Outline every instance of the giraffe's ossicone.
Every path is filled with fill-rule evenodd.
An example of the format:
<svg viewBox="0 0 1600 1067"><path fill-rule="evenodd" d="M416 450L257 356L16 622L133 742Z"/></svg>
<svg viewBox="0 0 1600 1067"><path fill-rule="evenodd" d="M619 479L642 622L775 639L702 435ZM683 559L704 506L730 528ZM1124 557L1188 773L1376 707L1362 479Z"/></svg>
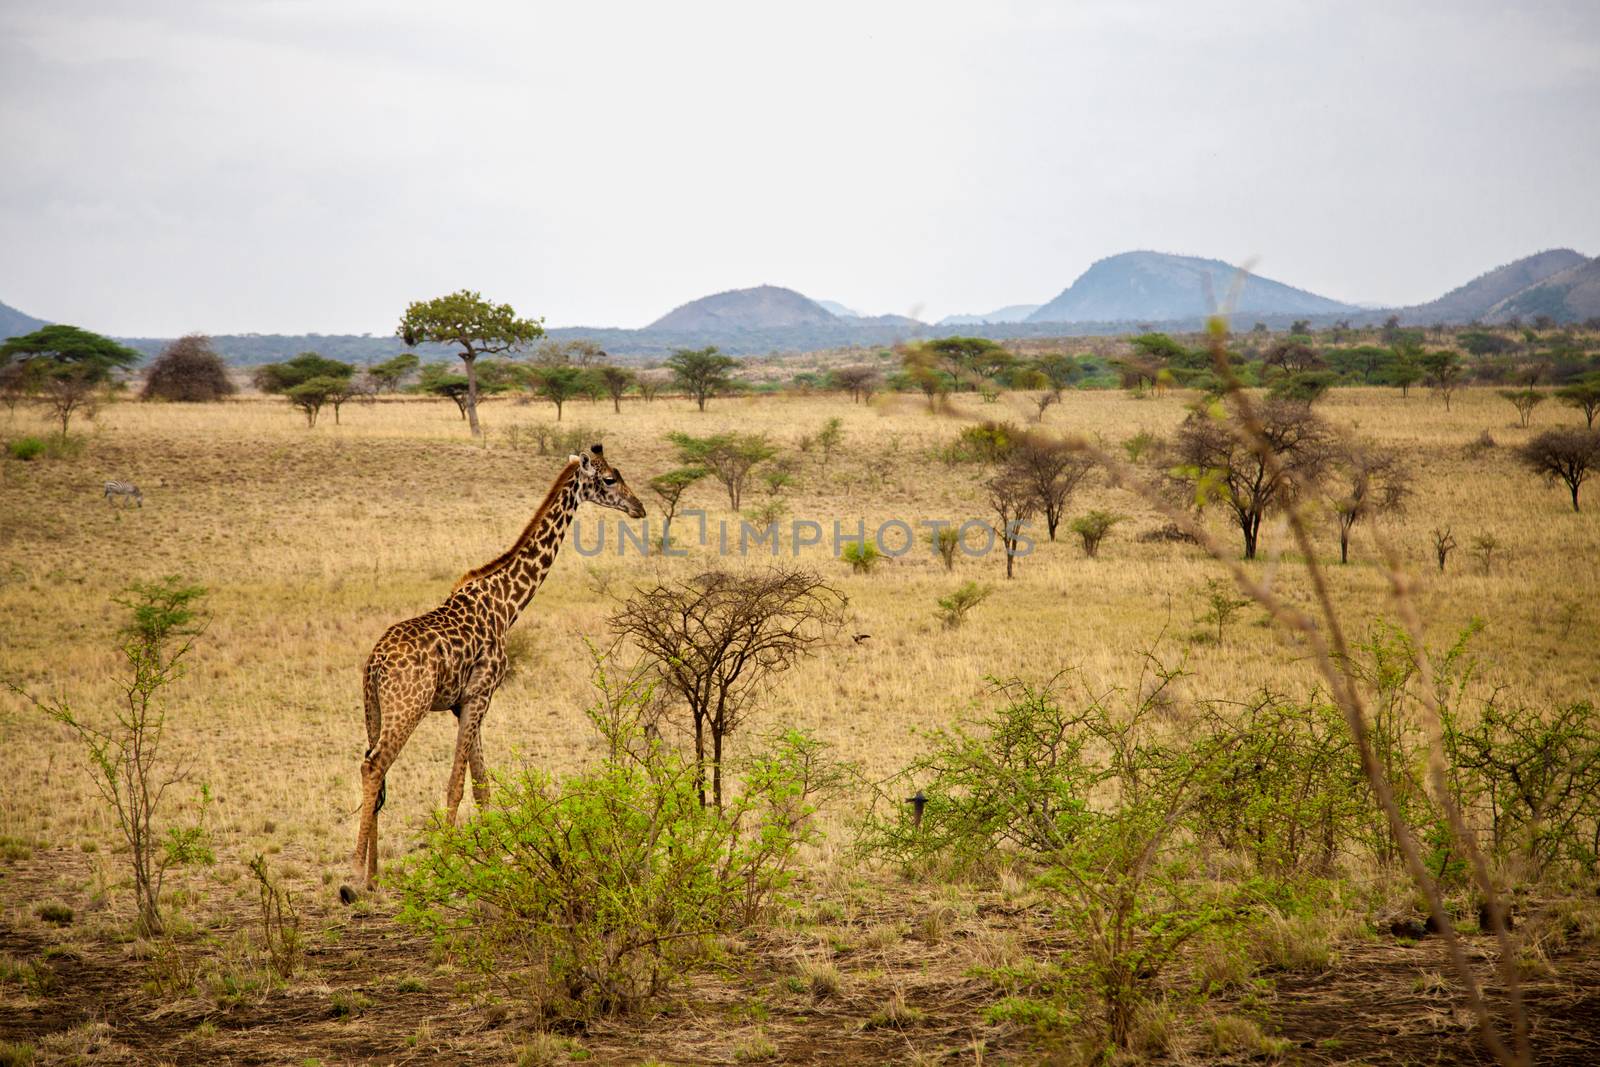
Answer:
<svg viewBox="0 0 1600 1067"><path fill-rule="evenodd" d="M469 767L477 805L487 801L488 781L481 746L481 727L490 702L506 673L505 636L549 572L580 503L591 502L641 519L646 508L628 488L620 472L607 462L598 443L585 452L571 457L516 542L496 559L463 575L442 605L424 614L390 626L379 639L365 664L363 688L368 746L361 764L362 794L359 829L352 864L352 884L341 887L341 897L348 903L356 898L355 884L371 888L377 875L377 817L385 799L385 776L419 722L430 712L451 710L457 718L457 736L445 807L452 824L456 819Z"/></svg>

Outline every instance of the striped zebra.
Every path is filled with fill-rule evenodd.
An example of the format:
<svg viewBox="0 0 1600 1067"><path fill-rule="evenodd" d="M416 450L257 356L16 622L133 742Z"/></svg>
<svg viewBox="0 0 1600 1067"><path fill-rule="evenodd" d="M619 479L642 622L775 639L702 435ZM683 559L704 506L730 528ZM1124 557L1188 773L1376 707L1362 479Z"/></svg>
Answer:
<svg viewBox="0 0 1600 1067"><path fill-rule="evenodd" d="M116 497L128 498L130 503L135 502L142 509L142 491L135 485L129 482L119 481L107 481L104 485L104 497L109 502L114 503Z"/></svg>

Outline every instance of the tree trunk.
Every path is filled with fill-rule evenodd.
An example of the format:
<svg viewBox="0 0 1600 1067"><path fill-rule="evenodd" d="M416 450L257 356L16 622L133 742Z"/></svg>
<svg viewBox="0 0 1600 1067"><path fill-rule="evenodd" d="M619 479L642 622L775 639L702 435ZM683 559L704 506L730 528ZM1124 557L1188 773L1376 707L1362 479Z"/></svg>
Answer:
<svg viewBox="0 0 1600 1067"><path fill-rule="evenodd" d="M718 812L723 811L722 774L722 744L723 738L721 729L713 728L713 759L712 768L714 801Z"/></svg>
<svg viewBox="0 0 1600 1067"><path fill-rule="evenodd" d="M1348 547L1350 531L1349 527L1341 525L1340 536L1341 564L1348 564Z"/></svg>
<svg viewBox="0 0 1600 1067"><path fill-rule="evenodd" d="M1574 480L1569 483L1573 507L1575 512L1580 512L1579 501L1579 490L1581 482Z"/></svg>
<svg viewBox="0 0 1600 1067"><path fill-rule="evenodd" d="M703 810L706 806L705 775L704 722L704 712L696 708L694 712L695 751L695 782L700 805Z"/></svg>
<svg viewBox="0 0 1600 1067"><path fill-rule="evenodd" d="M466 367L467 387L468 385L466 411L471 433L474 437L482 436L477 413L477 405L478 393L475 370L475 354L469 351L461 354Z"/></svg>
<svg viewBox="0 0 1600 1067"><path fill-rule="evenodd" d="M1241 526L1244 542L1244 559L1253 561L1256 557L1260 517L1257 515L1248 517L1241 522Z"/></svg>

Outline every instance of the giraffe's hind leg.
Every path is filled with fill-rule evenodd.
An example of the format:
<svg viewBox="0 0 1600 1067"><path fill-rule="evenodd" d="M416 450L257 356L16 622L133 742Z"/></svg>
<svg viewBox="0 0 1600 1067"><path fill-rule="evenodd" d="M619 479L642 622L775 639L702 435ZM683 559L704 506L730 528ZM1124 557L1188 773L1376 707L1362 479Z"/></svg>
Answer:
<svg viewBox="0 0 1600 1067"><path fill-rule="evenodd" d="M422 701L404 702L396 700L384 702L383 730L377 742L366 753L361 766L362 787L361 820L351 864L352 884L341 887L340 896L348 902L356 897L355 884L370 890L374 887L377 873L377 817L385 799L387 773L427 709Z"/></svg>

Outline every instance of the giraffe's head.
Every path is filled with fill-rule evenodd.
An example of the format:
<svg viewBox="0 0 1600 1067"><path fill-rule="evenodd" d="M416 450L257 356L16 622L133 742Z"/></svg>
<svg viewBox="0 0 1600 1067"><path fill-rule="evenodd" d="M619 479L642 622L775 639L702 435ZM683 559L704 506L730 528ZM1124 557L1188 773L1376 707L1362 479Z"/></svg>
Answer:
<svg viewBox="0 0 1600 1067"><path fill-rule="evenodd" d="M575 476L578 487L578 499L621 511L632 518L643 518L646 513L644 506L626 485L620 471L608 463L603 454L603 447L598 443L570 459L579 465Z"/></svg>

